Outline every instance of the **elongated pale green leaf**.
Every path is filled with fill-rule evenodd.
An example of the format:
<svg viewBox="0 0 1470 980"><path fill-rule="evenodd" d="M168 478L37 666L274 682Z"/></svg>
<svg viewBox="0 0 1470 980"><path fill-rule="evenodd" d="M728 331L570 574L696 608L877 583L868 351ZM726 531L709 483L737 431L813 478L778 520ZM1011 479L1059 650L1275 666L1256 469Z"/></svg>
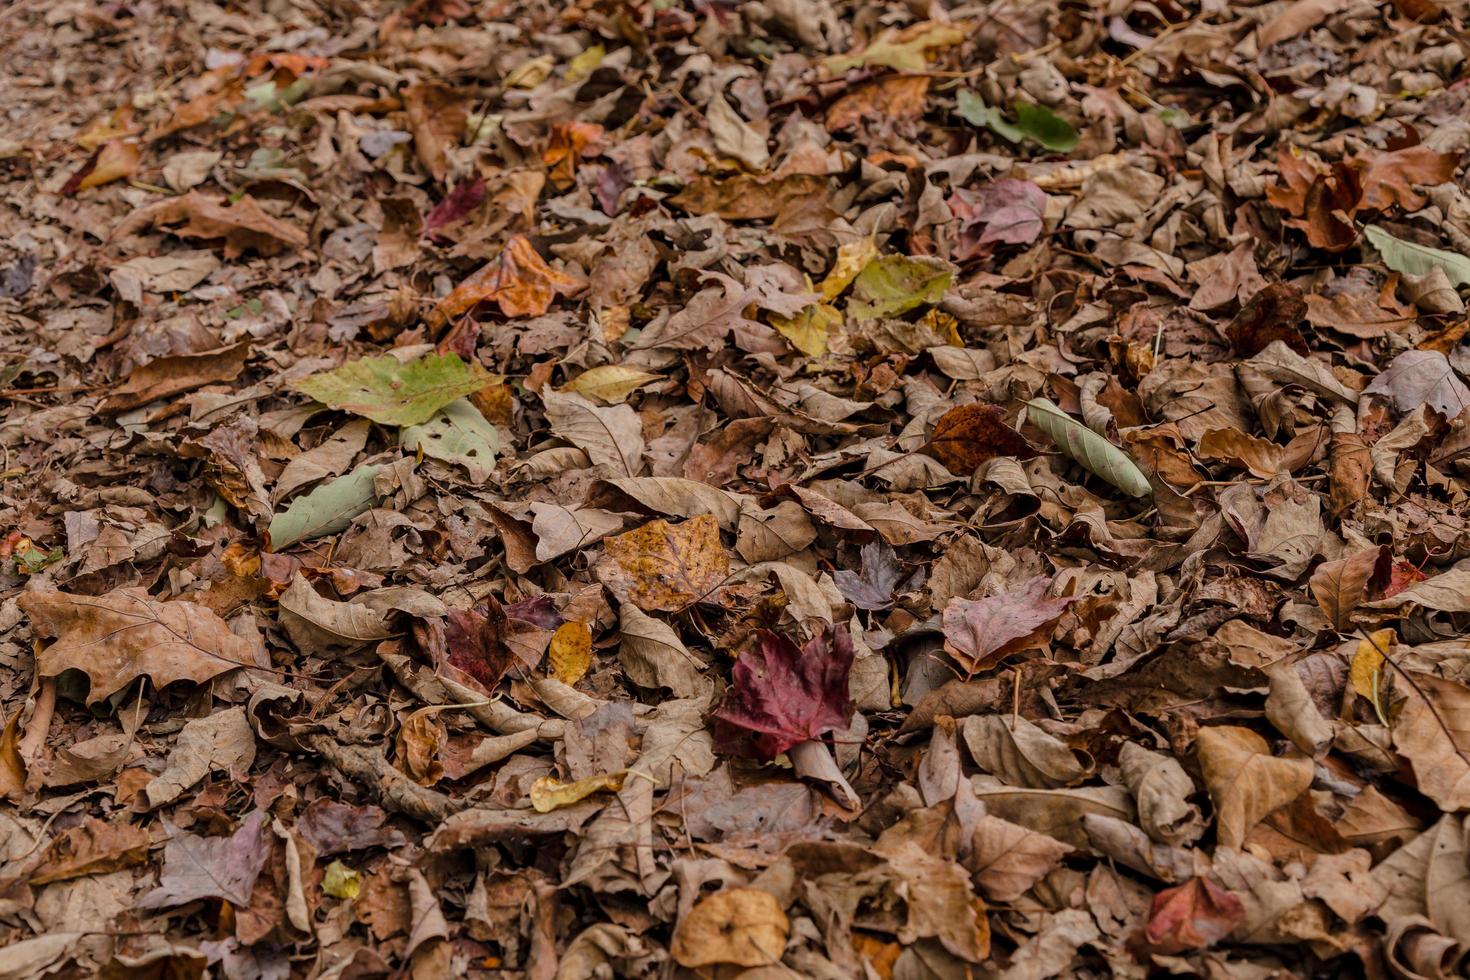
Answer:
<svg viewBox="0 0 1470 980"><path fill-rule="evenodd" d="M424 356L404 364L391 355L361 359L309 377L295 384L296 389L329 406L358 414L384 425L407 426L425 423L447 404L481 389L493 379L478 363L467 363L453 353Z"/></svg>
<svg viewBox="0 0 1470 980"><path fill-rule="evenodd" d="M365 464L347 474L295 499L285 510L274 517L268 529L268 550L277 551L295 543L344 530L356 516L368 510L378 499L374 479L382 468L382 464Z"/></svg>
<svg viewBox="0 0 1470 980"><path fill-rule="evenodd" d="M1025 135L1018 126L1006 120L999 110L986 104L978 94L968 90L961 90L957 95L957 111L960 116L973 125L986 127L1000 136L1013 143L1019 143Z"/></svg>
<svg viewBox="0 0 1470 980"><path fill-rule="evenodd" d="M408 449L421 451L427 456L462 466L474 482L482 482L488 479L499 444L498 432L468 399L460 399L446 406L433 418L424 424L407 427L400 431L401 444Z"/></svg>
<svg viewBox="0 0 1470 980"><path fill-rule="evenodd" d="M1016 102L1013 107L1017 120L1017 128L1026 136L1047 149L1057 152L1069 152L1076 147L1079 138L1076 129L1068 122L1046 107L1025 102Z"/></svg>
<svg viewBox="0 0 1470 980"><path fill-rule="evenodd" d="M1088 470L1114 486L1135 497L1150 496L1152 491L1147 479L1132 460L1120 449L1081 423L1073 419L1048 399L1036 398L1027 402L1029 420L1049 436L1067 456Z"/></svg>
<svg viewBox="0 0 1470 980"><path fill-rule="evenodd" d="M1451 283L1457 286L1470 285L1470 258L1460 254L1425 246L1395 238L1376 226L1370 225L1365 227L1364 232L1368 240L1381 255L1386 266L1394 271L1416 276L1427 275L1436 265L1441 268Z"/></svg>

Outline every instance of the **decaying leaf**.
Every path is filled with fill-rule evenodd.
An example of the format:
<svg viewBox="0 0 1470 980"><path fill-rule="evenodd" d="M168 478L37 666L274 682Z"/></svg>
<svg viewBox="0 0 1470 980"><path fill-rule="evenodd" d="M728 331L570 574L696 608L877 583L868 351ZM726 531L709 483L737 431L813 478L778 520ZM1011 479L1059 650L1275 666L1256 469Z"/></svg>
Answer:
<svg viewBox="0 0 1470 980"><path fill-rule="evenodd" d="M603 539L604 555L595 568L598 576L622 601L631 602L646 611L660 610L679 611L706 598L725 581L730 566L728 554L720 540L718 523L710 515L699 515L679 524L670 524L662 519L651 521L632 531Z"/></svg>
<svg viewBox="0 0 1470 980"><path fill-rule="evenodd" d="M732 964L745 967L759 967L779 961L785 947L790 928L789 921L778 900L768 892L752 888L727 888L703 898L682 917L675 932L671 954L680 965L691 968L720 964Z"/></svg>
<svg viewBox="0 0 1470 980"><path fill-rule="evenodd" d="M70 669L80 671L90 679L86 703L95 704L126 688L139 677L148 677L158 689L180 680L200 684L222 673L241 667L267 667L269 662L259 645L233 633L215 613L191 601L160 602L139 589L123 589L99 597L75 595L53 590L36 590L24 594L19 602L37 636L55 639L37 655L37 671L43 677L57 677Z"/></svg>
<svg viewBox="0 0 1470 980"><path fill-rule="evenodd" d="M1073 597L1048 597L1052 579L1038 575L1028 580L1016 591L974 600L959 598L951 599L942 613L946 650L971 674L988 670L1012 653L1046 643L1051 630L1074 601Z"/></svg>

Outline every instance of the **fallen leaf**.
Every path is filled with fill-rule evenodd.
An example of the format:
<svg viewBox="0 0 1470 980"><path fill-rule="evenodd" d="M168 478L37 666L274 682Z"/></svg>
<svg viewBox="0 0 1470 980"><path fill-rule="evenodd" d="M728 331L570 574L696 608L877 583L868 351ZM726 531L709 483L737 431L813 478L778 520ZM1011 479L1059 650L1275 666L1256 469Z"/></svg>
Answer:
<svg viewBox="0 0 1470 980"><path fill-rule="evenodd" d="M241 342L230 346L184 355L170 355L155 359L133 370L126 380L97 409L104 414L116 414L214 383L234 380L242 371L251 348L249 342Z"/></svg>
<svg viewBox="0 0 1470 980"><path fill-rule="evenodd" d="M1150 947L1159 953L1172 954L1212 947L1230 933L1246 919L1245 905L1236 895L1219 887L1207 878L1195 877L1181 885L1165 889L1154 896L1145 933L1145 937Z"/></svg>
<svg viewBox="0 0 1470 980"><path fill-rule="evenodd" d="M1004 410L998 405L976 403L952 408L939 418L925 449L953 472L960 475L972 474L986 461L998 455L1024 460L1034 458L1038 453L1019 432L1006 423Z"/></svg>
<svg viewBox="0 0 1470 980"><path fill-rule="evenodd" d="M1432 350L1407 350L1395 357L1388 367L1364 389L1364 394L1384 394L1389 396L1398 411L1407 412L1421 405L1427 405L1448 418L1455 419L1470 407L1470 389L1461 382L1445 354Z"/></svg>
<svg viewBox="0 0 1470 980"><path fill-rule="evenodd" d="M239 908L250 905L252 890L270 855L266 814L258 809L246 817L230 837L202 837L188 833L176 833L164 847L164 863L157 887L141 896L137 902L138 907L146 909L166 908L205 898L220 898Z"/></svg>
<svg viewBox="0 0 1470 980"><path fill-rule="evenodd" d="M699 215L713 214L726 220L758 220L775 218L793 203L823 193L827 184L826 177L810 174L793 174L768 178L744 175L722 180L700 178L692 181L669 200L670 204L692 214Z"/></svg>
<svg viewBox="0 0 1470 980"><path fill-rule="evenodd" d="M921 75L912 76L890 75L878 80L859 85L841 97L828 108L825 117L826 127L832 131L853 129L870 120L897 120L916 117L922 113L930 79Z"/></svg>
<svg viewBox="0 0 1470 980"><path fill-rule="evenodd" d="M943 608L942 619L946 651L972 675L991 669L1011 654L1047 642L1053 629L1067 609L1075 600L1071 597L1048 597L1052 579L1045 576L1035 576L1013 591L976 600L954 598Z"/></svg>
<svg viewBox="0 0 1470 980"><path fill-rule="evenodd" d="M923 305L937 303L943 296L953 279L953 270L945 263L931 258L890 255L877 258L868 263L854 279L847 309L849 316L861 319L896 316Z"/></svg>
<svg viewBox="0 0 1470 980"><path fill-rule="evenodd" d="M529 794L533 808L540 813L548 813L565 806L570 806L598 792L609 791L615 792L621 790L627 773L620 771L585 778L566 783L549 776L540 777L531 786Z"/></svg>
<svg viewBox="0 0 1470 980"><path fill-rule="evenodd" d="M830 633L819 634L800 649L790 638L765 630L756 635L754 645L739 657L732 673L732 685L718 711L712 717L720 750L736 754L752 754L768 762L799 743L816 739L829 730L845 726L851 709L847 684L853 661L853 645L845 627L839 625Z"/></svg>
<svg viewBox="0 0 1470 980"><path fill-rule="evenodd" d="M43 861L29 876L30 885L40 885L87 876L110 873L121 869L139 866L147 862L151 836L145 829L129 823L121 817L109 823L88 815L80 824L66 829L53 838L44 853Z"/></svg>
<svg viewBox="0 0 1470 980"><path fill-rule="evenodd" d="M84 596L43 589L24 592L17 602L38 636L54 638L35 658L38 675L55 678L68 670L79 670L91 679L86 704L94 705L123 690L139 677L148 677L159 690L179 680L200 684L237 667L267 667L270 663L258 645L234 634L223 620L203 606L184 600L158 601L139 589L120 589L102 596Z"/></svg>
<svg viewBox="0 0 1470 980"><path fill-rule="evenodd" d="M141 163L142 148L136 139L113 139L98 148L82 168L71 176L59 191L64 196L71 196L81 191L130 177L137 171Z"/></svg>
<svg viewBox="0 0 1470 980"><path fill-rule="evenodd" d="M325 869L322 882L322 889L325 894L334 898L350 900L357 898L361 892L362 880L360 873L346 866L339 860L333 860Z"/></svg>
<svg viewBox="0 0 1470 980"><path fill-rule="evenodd" d="M507 242L498 259L483 266L438 303L428 318L430 325L438 329L471 311L481 303L495 302L506 317L539 316L547 312L557 295L570 295L582 288L582 282L546 264L525 236L515 234Z"/></svg>
<svg viewBox="0 0 1470 980"><path fill-rule="evenodd" d="M254 198L246 195L227 205L198 191L191 192L140 209L113 230L112 237L117 239L149 227L183 226L170 230L179 237L208 240L223 239L225 258L234 259L249 251L265 256L275 255L285 250L305 248L308 242L306 233L294 225L267 213Z"/></svg>
<svg viewBox="0 0 1470 980"><path fill-rule="evenodd" d="M604 554L595 567L596 576L622 601L631 602L643 610L679 611L706 598L723 583L729 573L729 556L720 540L718 523L706 513L674 526L661 519L651 521L632 531L604 539Z"/></svg>
<svg viewBox="0 0 1470 980"><path fill-rule="evenodd" d="M586 673L592 662L592 637L586 623L570 621L561 625L553 635L548 650L548 660L555 676L564 684L575 685Z"/></svg>
<svg viewBox="0 0 1470 980"><path fill-rule="evenodd" d="M675 930L671 951L674 958L681 966L693 968L725 963L746 967L759 967L781 962L790 929L789 921L779 902L771 893L753 888L725 888L700 900L682 916Z"/></svg>
<svg viewBox="0 0 1470 980"><path fill-rule="evenodd" d="M447 405L486 386L491 378L477 362L467 363L455 354L431 354L403 363L391 355L358 359L333 370L313 375L295 384L295 389L328 406L358 414L384 425L405 426L423 425Z"/></svg>
<svg viewBox="0 0 1470 980"><path fill-rule="evenodd" d="M635 391L651 383L663 379L661 375L621 365L602 365L583 372L563 386L560 391L580 394L609 405L621 404Z"/></svg>
<svg viewBox="0 0 1470 980"><path fill-rule="evenodd" d="M1266 741L1252 730L1236 726L1211 726L1201 728L1197 737L1198 756L1205 782L1217 811L1217 830L1222 846L1239 849L1251 829L1269 813L1289 803L1306 790L1312 781L1313 765L1309 758L1300 755L1279 757L1273 755Z"/></svg>

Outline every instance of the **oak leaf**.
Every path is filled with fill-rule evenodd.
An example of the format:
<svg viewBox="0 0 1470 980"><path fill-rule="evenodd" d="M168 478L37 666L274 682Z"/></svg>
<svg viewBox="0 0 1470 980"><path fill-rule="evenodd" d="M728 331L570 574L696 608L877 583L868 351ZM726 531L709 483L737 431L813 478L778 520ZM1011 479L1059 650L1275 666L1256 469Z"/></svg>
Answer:
<svg viewBox="0 0 1470 980"><path fill-rule="evenodd" d="M158 601L141 589L125 588L100 596L72 595L51 589L23 592L17 603L29 618L36 636L56 638L37 655L37 671L41 677L55 677L73 668L89 676L91 684L86 701L90 706L124 689L139 677L148 676L159 689L179 680L199 683L238 667L269 667L269 662L261 646L233 633L223 619L203 606L184 600Z"/></svg>

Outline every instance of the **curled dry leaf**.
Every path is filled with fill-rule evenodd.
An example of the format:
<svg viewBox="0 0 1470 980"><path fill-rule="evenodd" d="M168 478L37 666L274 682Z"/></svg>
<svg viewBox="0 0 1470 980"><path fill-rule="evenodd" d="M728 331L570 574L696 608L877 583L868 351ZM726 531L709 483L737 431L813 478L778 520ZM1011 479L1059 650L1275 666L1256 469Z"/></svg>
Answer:
<svg viewBox="0 0 1470 980"><path fill-rule="evenodd" d="M1213 946L1225 937L1246 919L1246 907L1240 898L1204 877L1195 877L1180 885L1161 891L1154 897L1145 934L1149 946L1158 953L1173 954Z"/></svg>
<svg viewBox="0 0 1470 980"><path fill-rule="evenodd" d="M481 303L495 302L506 317L539 316L546 312L557 295L571 295L583 286L580 281L548 265L524 236L516 235L507 242L498 259L484 266L459 285L435 307L429 319L432 326L440 328L468 312Z"/></svg>

